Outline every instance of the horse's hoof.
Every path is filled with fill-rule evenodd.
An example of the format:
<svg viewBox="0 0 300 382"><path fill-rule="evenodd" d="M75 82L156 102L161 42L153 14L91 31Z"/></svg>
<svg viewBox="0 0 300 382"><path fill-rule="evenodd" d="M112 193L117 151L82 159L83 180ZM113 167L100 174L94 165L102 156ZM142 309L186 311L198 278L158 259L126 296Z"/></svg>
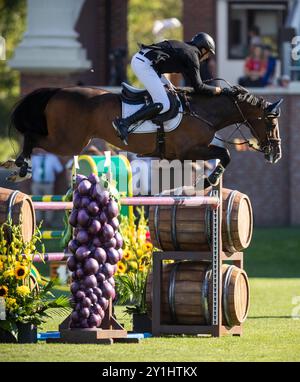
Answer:
<svg viewBox="0 0 300 382"><path fill-rule="evenodd" d="M26 165L27 166L23 166L20 168L19 175L19 176L23 178L26 177L26 176L28 172L28 166Z"/></svg>

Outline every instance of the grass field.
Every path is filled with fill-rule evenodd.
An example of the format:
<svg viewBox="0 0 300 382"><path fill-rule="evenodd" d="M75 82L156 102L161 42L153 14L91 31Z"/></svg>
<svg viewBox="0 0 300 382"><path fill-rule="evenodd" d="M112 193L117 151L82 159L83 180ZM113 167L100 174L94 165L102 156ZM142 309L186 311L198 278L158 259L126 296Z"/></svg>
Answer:
<svg viewBox="0 0 300 382"><path fill-rule="evenodd" d="M295 320L294 314L300 315L300 296L298 304L293 304L293 299L300 295L300 229L258 229L255 233L251 248L247 251L246 260L246 269L250 277L251 297L251 303L249 315L244 327L244 333L242 337L223 337L219 339L203 337L186 337L177 336L145 339L140 344L115 344L111 346L91 345L59 345L40 343L36 345L14 345L4 344L0 345L1 361L171 361L290 361L300 361L300 318ZM128 316L124 316L122 307L116 307L116 313L120 322L124 322L127 329L132 328ZM41 330L56 330L60 320L49 320Z"/></svg>

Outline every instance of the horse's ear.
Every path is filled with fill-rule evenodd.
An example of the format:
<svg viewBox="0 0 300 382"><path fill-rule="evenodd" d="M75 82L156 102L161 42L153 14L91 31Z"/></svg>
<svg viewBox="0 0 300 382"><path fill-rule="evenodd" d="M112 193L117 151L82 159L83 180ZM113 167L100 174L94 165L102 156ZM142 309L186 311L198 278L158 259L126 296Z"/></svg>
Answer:
<svg viewBox="0 0 300 382"><path fill-rule="evenodd" d="M280 99L280 100L267 106L267 109L266 107L265 112L266 116L274 116L279 117L280 115L280 106L283 101L283 98Z"/></svg>

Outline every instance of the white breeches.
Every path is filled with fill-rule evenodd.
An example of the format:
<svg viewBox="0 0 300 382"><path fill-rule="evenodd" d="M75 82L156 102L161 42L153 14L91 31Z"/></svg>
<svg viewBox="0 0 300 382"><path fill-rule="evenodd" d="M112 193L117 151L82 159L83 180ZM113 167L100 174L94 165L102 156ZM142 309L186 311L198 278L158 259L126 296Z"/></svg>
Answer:
<svg viewBox="0 0 300 382"><path fill-rule="evenodd" d="M164 83L167 84L168 82L164 76L161 78L158 75L151 65L151 61L144 56L137 52L132 58L131 62L131 66L135 74L140 81L143 84L150 94L154 103L160 103L164 106L160 114L165 112L170 109L170 103L166 91L164 87Z"/></svg>

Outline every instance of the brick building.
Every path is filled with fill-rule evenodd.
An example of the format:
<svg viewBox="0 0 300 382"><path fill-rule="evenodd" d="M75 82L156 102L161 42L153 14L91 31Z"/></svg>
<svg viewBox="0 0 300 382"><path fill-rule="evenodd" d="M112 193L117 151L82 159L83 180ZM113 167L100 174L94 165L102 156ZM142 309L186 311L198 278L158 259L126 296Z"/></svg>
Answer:
<svg viewBox="0 0 300 382"><path fill-rule="evenodd" d="M127 50L127 0L54 0L50 2L46 0L28 0L28 25L22 41L16 49L14 57L10 62L11 66L19 70L21 74L21 93L25 94L39 87L48 86L67 86L79 84L104 86L109 84L111 65L110 54L117 49Z"/></svg>

